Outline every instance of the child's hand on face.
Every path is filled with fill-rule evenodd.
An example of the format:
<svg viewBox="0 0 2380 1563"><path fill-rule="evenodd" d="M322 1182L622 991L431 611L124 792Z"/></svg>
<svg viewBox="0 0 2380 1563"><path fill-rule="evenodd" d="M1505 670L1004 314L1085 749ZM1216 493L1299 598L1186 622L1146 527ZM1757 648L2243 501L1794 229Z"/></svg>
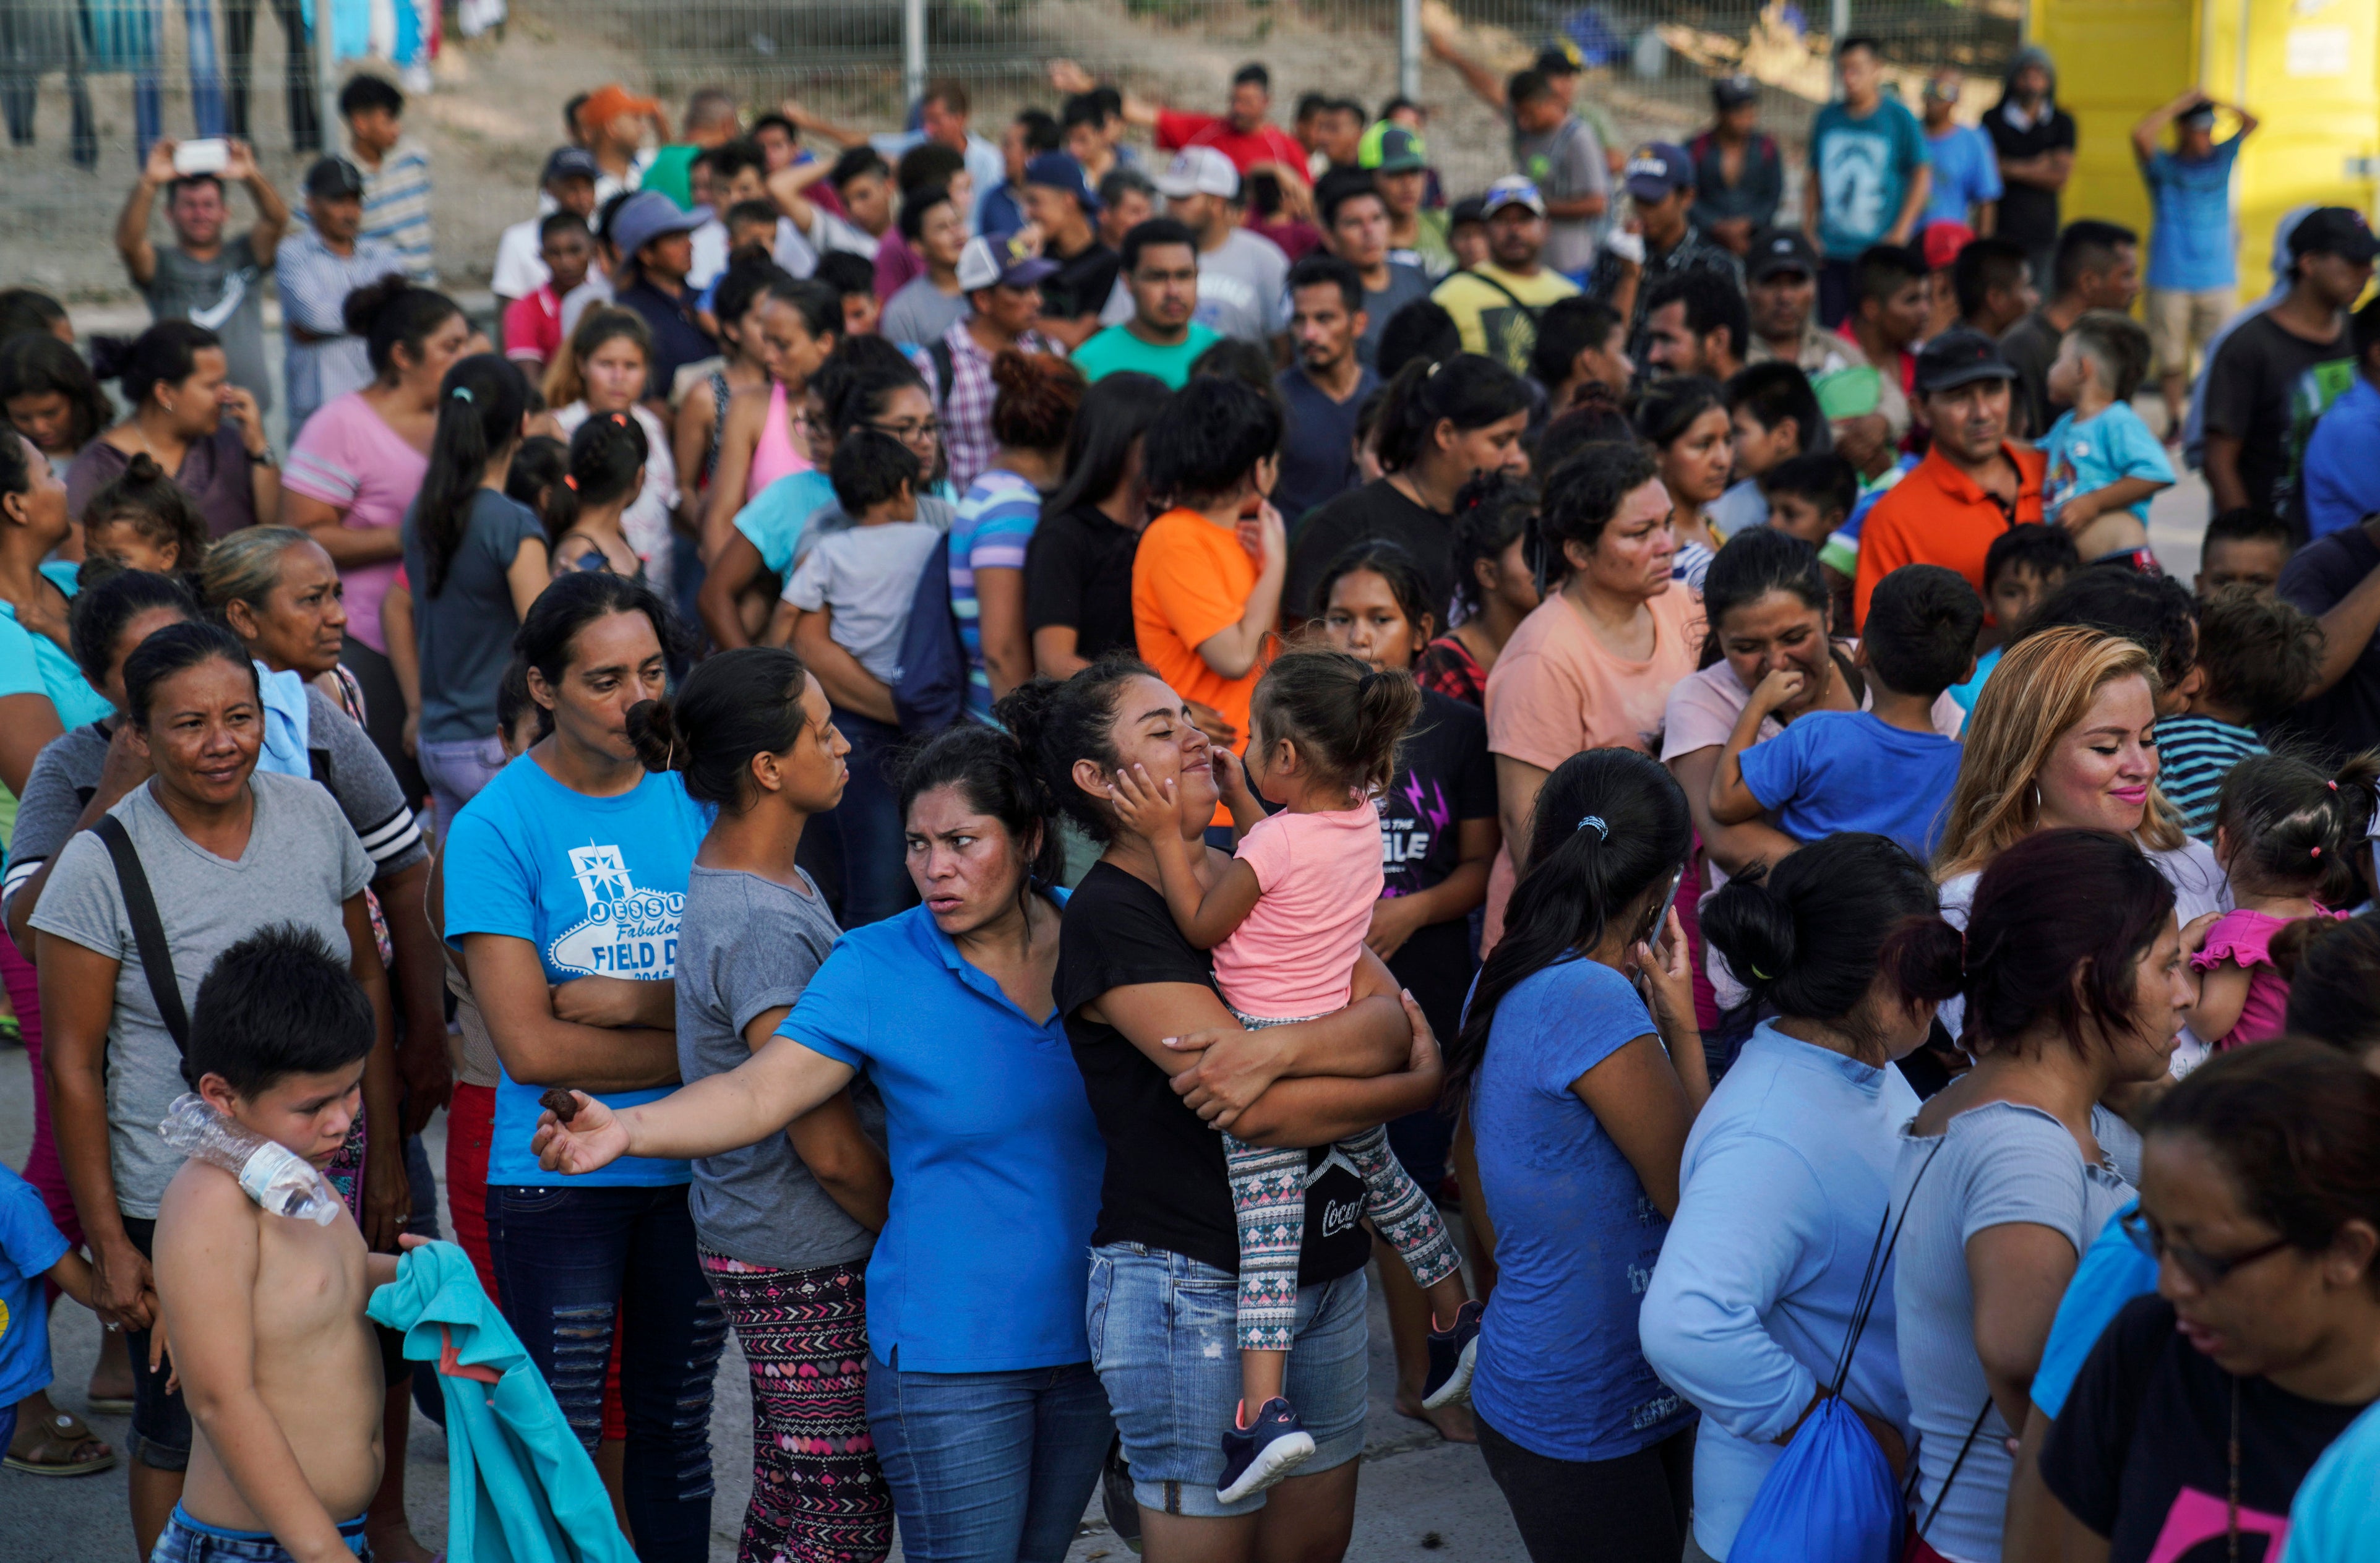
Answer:
<svg viewBox="0 0 2380 1563"><path fill-rule="evenodd" d="M1771 669L1754 690L1752 703L1765 712L1776 710L1800 696L1806 685L1806 675L1797 668Z"/></svg>
<svg viewBox="0 0 2380 1563"><path fill-rule="evenodd" d="M1243 802L1253 803L1253 795L1241 756L1225 746L1217 745L1210 748L1210 768L1222 805L1228 811Z"/></svg>
<svg viewBox="0 0 2380 1563"><path fill-rule="evenodd" d="M1154 842L1180 834L1181 810L1178 789L1172 778L1160 782L1151 779L1143 766L1137 765L1118 771L1110 796L1119 820L1125 829Z"/></svg>

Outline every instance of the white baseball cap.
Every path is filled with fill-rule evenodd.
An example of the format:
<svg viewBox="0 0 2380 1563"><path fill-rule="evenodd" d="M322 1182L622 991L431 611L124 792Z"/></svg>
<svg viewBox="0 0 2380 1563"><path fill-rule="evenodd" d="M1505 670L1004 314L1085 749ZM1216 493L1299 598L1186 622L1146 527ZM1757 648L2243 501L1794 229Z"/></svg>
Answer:
<svg viewBox="0 0 2380 1563"><path fill-rule="evenodd" d="M1237 200L1242 183L1238 169L1223 152L1212 147L1200 146L1184 149L1176 154L1168 169L1152 181L1160 193L1170 198L1184 198L1196 194L1213 195L1227 200Z"/></svg>

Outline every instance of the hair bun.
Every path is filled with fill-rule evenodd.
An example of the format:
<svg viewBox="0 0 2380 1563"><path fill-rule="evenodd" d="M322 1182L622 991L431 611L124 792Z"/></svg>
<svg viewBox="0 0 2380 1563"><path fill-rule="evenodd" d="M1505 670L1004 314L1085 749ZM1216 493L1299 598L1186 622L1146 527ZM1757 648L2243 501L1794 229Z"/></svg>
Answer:
<svg viewBox="0 0 2380 1563"><path fill-rule="evenodd" d="M341 318L349 333L358 336L368 336L375 321L386 308L413 285L403 272L394 272L349 291L341 307Z"/></svg>
<svg viewBox="0 0 2380 1563"><path fill-rule="evenodd" d="M676 730L674 711L668 700L648 699L630 707L625 716L625 730L640 764L651 774L684 769L691 755Z"/></svg>

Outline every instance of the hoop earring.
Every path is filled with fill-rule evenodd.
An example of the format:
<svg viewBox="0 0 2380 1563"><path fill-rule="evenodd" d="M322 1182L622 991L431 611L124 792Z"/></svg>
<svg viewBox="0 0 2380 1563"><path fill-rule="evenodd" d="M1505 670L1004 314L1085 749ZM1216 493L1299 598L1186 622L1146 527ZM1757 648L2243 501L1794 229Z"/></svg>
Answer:
<svg viewBox="0 0 2380 1563"><path fill-rule="evenodd" d="M2032 783L2033 796L2033 811L2037 825L2041 817L2042 807L2041 795L2037 779Z"/></svg>

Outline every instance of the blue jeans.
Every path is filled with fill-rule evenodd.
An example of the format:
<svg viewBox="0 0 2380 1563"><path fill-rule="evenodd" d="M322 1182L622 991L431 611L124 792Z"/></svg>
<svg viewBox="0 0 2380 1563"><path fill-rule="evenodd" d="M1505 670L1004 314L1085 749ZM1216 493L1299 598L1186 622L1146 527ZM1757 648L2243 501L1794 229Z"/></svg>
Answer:
<svg viewBox="0 0 2380 1563"><path fill-rule="evenodd" d="M913 1563L1058 1563L1064 1557L1095 1485L1114 1431L1105 1394L1087 1363L1021 1371L951 1374L901 1371L878 1359L870 1363L866 1387L869 1427L882 1470L892 1490L903 1556Z"/></svg>
<svg viewBox="0 0 2380 1563"><path fill-rule="evenodd" d="M227 133L223 76L210 0L182 0L195 137L216 138ZM149 149L162 136L162 50L164 34L164 0L151 0L150 25L158 54L135 74L136 159L145 160Z"/></svg>
<svg viewBox="0 0 2380 1563"><path fill-rule="evenodd" d="M714 1375L728 1327L699 1268L686 1187L582 1187L490 1185L487 1197L489 1243L505 1315L583 1447L592 1453L599 1442L605 1376L616 1323L625 1315L620 1377L626 1432L625 1487L628 1516L642 1563L701 1563L707 1558L713 1480L708 1436Z"/></svg>
<svg viewBox="0 0 2380 1563"><path fill-rule="evenodd" d="M150 1557L150 1563L291 1563L292 1556L270 1532L234 1531L196 1521L177 1502ZM339 1525L340 1533L349 1551L367 1563L373 1557L363 1534L364 1518L358 1516Z"/></svg>
<svg viewBox="0 0 2380 1563"><path fill-rule="evenodd" d="M900 814L898 775L904 737L898 727L836 708L832 720L852 747L846 757L848 779L841 800L835 808L813 818L804 833L801 847L802 866L818 878L832 901L839 888L838 921L845 930L892 916L917 903L916 891L906 870L904 823Z"/></svg>

